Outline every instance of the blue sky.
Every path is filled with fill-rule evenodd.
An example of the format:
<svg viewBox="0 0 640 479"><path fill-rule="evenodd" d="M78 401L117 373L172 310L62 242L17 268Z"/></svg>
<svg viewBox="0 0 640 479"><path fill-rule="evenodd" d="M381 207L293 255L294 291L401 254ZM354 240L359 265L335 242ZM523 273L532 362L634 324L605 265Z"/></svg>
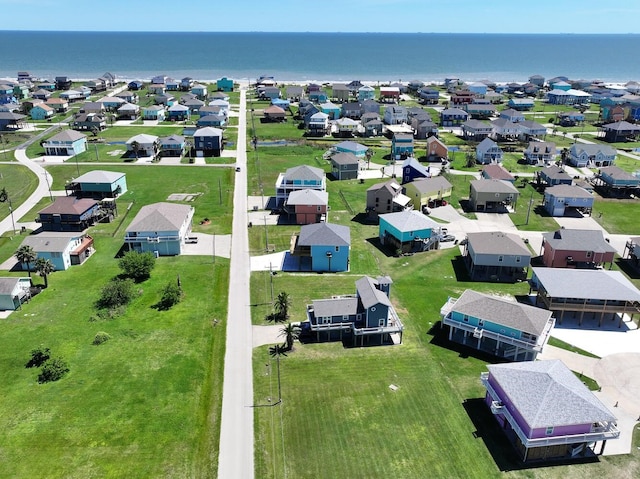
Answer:
<svg viewBox="0 0 640 479"><path fill-rule="evenodd" d="M640 0L536 0L527 2L514 0L325 0L318 2L307 0L190 0L184 1L170 0L0 0L0 11L3 19L1 28L14 30L139 31L271 31L282 32L317 31L342 32L451 32L474 33L639 33Z"/></svg>

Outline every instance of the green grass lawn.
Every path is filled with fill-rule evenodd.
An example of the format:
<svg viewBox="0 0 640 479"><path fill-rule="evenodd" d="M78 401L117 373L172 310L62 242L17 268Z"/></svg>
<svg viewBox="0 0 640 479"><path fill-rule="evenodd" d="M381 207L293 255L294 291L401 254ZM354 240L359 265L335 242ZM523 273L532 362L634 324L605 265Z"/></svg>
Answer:
<svg viewBox="0 0 640 479"><path fill-rule="evenodd" d="M100 165L100 169L111 171L124 171L127 176L128 192L118 198L118 204L120 215L115 224L125 215L127 206L133 204L126 217L129 222L143 205L167 200L168 196L173 193L201 193L189 204L195 207L195 212L193 230L207 233L227 234L231 232L234 171L230 168L206 168L198 167L131 165L122 168ZM77 176L75 165L56 165L47 168L54 178L52 189L63 190L66 183ZM80 164L80 175L96 168ZM114 223L107 225L100 225L101 229L106 229L112 232L115 227ZM199 222L206 217L212 220L211 225L200 225ZM124 234L124 230L120 230L119 234Z"/></svg>
<svg viewBox="0 0 640 479"><path fill-rule="evenodd" d="M538 192L528 183L525 188L518 188L520 195L515 212L509 215L518 229L529 231L554 231L560 227L553 217L549 216L542 206L543 198L543 194ZM531 201L531 209L528 208Z"/></svg>
<svg viewBox="0 0 640 479"><path fill-rule="evenodd" d="M602 225L603 228L612 234L625 234L629 236L636 236L640 234L640 226L637 220L640 215L640 204L639 200L611 199L597 197L592 212L592 218Z"/></svg>
<svg viewBox="0 0 640 479"><path fill-rule="evenodd" d="M274 407L256 407L256 476L261 478L290 477L312 478L339 477L361 478L384 477L484 478L493 477L541 478L616 477L623 471L638 474L640 454L635 449L630 456L604 457L594 464L521 469L510 445L506 442L488 409L481 401L483 391L478 375L486 369L486 357L476 357L471 351L450 346L439 334L439 309L449 295L456 296L468 287L487 292L522 294L528 292L526 284L504 285L468 283L462 275L458 282L452 265L459 253L451 249L398 258L389 257L372 250L376 265L367 272L371 275L386 273L394 279L391 297L405 325L404 345L394 347L344 348L341 343L296 344L296 350L280 360L282 403ZM304 305L313 299L354 292L354 282L358 274L330 275L298 275L279 273L273 278L275 293L287 291L292 299L291 321L304 320ZM254 396L256 404L273 404L278 397L277 365L265 347L254 349ZM270 307L270 285L268 272L252 275L252 301L255 305L253 321L259 324ZM391 384L399 386L395 392L388 389Z"/></svg>
<svg viewBox="0 0 640 479"><path fill-rule="evenodd" d="M14 209L23 203L36 189L38 182L38 178L27 167L20 165L12 165L2 164L0 167L0 189L5 188L12 203ZM9 202L0 203L0 219L9 215ZM14 219L18 222L18 217Z"/></svg>
<svg viewBox="0 0 640 479"><path fill-rule="evenodd" d="M21 131L11 132L3 131L0 135L0 150L7 150L14 149L21 144L30 139L38 133L36 132L25 132ZM0 154L0 161L14 161L14 156L12 151L7 151Z"/></svg>

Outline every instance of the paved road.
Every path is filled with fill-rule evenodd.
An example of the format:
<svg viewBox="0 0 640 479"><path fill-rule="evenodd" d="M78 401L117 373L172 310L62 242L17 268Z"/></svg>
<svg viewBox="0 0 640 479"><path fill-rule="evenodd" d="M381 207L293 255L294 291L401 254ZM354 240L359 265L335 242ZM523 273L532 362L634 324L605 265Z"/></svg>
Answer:
<svg viewBox="0 0 640 479"><path fill-rule="evenodd" d="M234 194L234 209L231 251L226 348L225 356L218 475L219 479L252 479L254 475L254 454L252 360L252 333L249 292L250 264L248 241L247 214L246 135L246 89L241 89L240 108L237 148L237 165L241 167L241 172L236 174Z"/></svg>

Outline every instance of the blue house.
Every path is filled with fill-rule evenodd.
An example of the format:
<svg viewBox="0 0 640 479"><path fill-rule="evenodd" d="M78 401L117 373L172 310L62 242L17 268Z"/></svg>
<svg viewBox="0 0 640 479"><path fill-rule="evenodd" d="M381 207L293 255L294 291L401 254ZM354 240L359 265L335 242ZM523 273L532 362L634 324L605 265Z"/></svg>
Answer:
<svg viewBox="0 0 640 479"><path fill-rule="evenodd" d="M65 130L48 139L48 140L42 144L45 150L45 155L50 156L56 156L60 155L67 156L72 156L86 151L87 145L86 135L83 134L74 130Z"/></svg>
<svg viewBox="0 0 640 479"><path fill-rule="evenodd" d="M573 185L560 184L545 189L543 203L544 209L552 216L564 216L567 209L571 208L590 215L595 199L592 194L579 186Z"/></svg>
<svg viewBox="0 0 640 479"><path fill-rule="evenodd" d="M308 99L312 102L320 104L321 103L326 103L328 100L328 94L324 91L320 90L318 91L313 91L308 93Z"/></svg>
<svg viewBox="0 0 640 479"><path fill-rule="evenodd" d="M21 245L33 248L37 259L41 258L46 260L50 260L54 267L54 271L62 271L67 270L70 266L81 264L95 252L93 238L81 232L54 232L44 231L38 234L33 234L26 237ZM27 265L21 264L22 269ZM31 265L32 269L34 265L32 261Z"/></svg>
<svg viewBox="0 0 640 479"><path fill-rule="evenodd" d="M142 89L144 86L143 82L142 81L134 80L128 83L128 89L134 91Z"/></svg>
<svg viewBox="0 0 640 479"><path fill-rule="evenodd" d="M143 108L142 118L145 120L165 121L165 115L166 113L164 107L159 105L152 105L147 107Z"/></svg>
<svg viewBox="0 0 640 479"><path fill-rule="evenodd" d="M534 106L534 100L530 98L511 98L507 104L510 108L519 111L526 111L531 110Z"/></svg>
<svg viewBox="0 0 640 479"><path fill-rule="evenodd" d="M395 133L392 139L391 152L392 159L397 160L401 160L413 155L414 153L414 142L413 135L405 133Z"/></svg>
<svg viewBox="0 0 640 479"><path fill-rule="evenodd" d="M347 271L349 267L350 241L350 227L334 224L321 222L302 226L299 234L296 238L292 254L293 258L298 258L297 271L333 272Z"/></svg>
<svg viewBox="0 0 640 479"><path fill-rule="evenodd" d="M21 304L30 298L31 277L0 277L0 310L5 311L10 311L19 309Z"/></svg>
<svg viewBox="0 0 640 479"><path fill-rule="evenodd" d="M601 168L596 176L598 183L610 190L619 190L634 189L640 187L640 177L631 174L615 166L608 166L610 167Z"/></svg>
<svg viewBox="0 0 640 479"><path fill-rule="evenodd" d="M513 300L488 295L471 290L465 290L459 298L449 298L441 309L441 327L449 326L449 340L454 341L499 357L509 358L513 361L533 361L543 349L547 342L555 322L552 311L519 303Z"/></svg>
<svg viewBox="0 0 640 479"><path fill-rule="evenodd" d="M352 154L358 158L364 158L369 150L368 147L356 142L352 141L344 141L337 143L334 147L337 152L348 153Z"/></svg>
<svg viewBox="0 0 640 479"><path fill-rule="evenodd" d="M29 113L29 114L33 120L44 120L53 117L55 111L51 107L44 103L40 103L33 106Z"/></svg>
<svg viewBox="0 0 640 479"><path fill-rule="evenodd" d="M191 116L191 112L188 106L178 104L174 104L168 108L168 120L173 121L182 121L189 120Z"/></svg>
<svg viewBox="0 0 640 479"><path fill-rule="evenodd" d="M460 126L469 119L469 114L465 111L461 109L457 108L448 108L440 111L440 122L441 126Z"/></svg>
<svg viewBox="0 0 640 479"><path fill-rule="evenodd" d="M357 91L357 97L359 102L363 102L366 100L373 100L375 97L375 90L373 87L366 85L362 85L364 86L359 87Z"/></svg>
<svg viewBox="0 0 640 479"><path fill-rule="evenodd" d="M205 156L220 156L223 149L223 130L212 127L204 127L196 130L193 135L194 139L194 147L197 153L201 152Z"/></svg>
<svg viewBox="0 0 640 479"><path fill-rule="evenodd" d="M476 161L481 164L501 163L503 158L504 154L502 150L496 142L489 138L486 138L477 145L476 150Z"/></svg>
<svg viewBox="0 0 640 479"><path fill-rule="evenodd" d="M91 198L96 199L111 198L115 198L127 192L126 173L100 170L93 170L82 175L74 180L70 181L65 187L66 193L80 198Z"/></svg>
<svg viewBox="0 0 640 479"><path fill-rule="evenodd" d="M353 345L378 344L401 344L402 340L403 325L389 299L391 280L388 276L375 278L365 276L356 281L356 294L335 296L330 299L314 300L311 305L307 305L307 321L302 324L302 329L316 334L317 341L321 340L321 332L327 340L336 339L351 339Z"/></svg>
<svg viewBox="0 0 640 479"><path fill-rule="evenodd" d="M391 247L394 251L411 252L423 251L439 247L439 241L441 230L440 224L434 221L418 211L411 209L398 212L379 215L379 238L381 245Z"/></svg>
<svg viewBox="0 0 640 479"><path fill-rule="evenodd" d="M573 181L572 177L559 167L555 165L551 165L537 172L537 176L540 181L547 184L548 186L565 185L571 185Z"/></svg>
<svg viewBox="0 0 640 479"><path fill-rule="evenodd" d="M331 120L340 118L341 112L341 107L329 101L320 104L319 106L321 111L329 116Z"/></svg>
<svg viewBox="0 0 640 479"><path fill-rule="evenodd" d="M143 206L127 228L124 240L129 249L141 252L151 252L159 256L171 256L181 254L187 237L191 231L194 208L187 205L162 202Z"/></svg>
<svg viewBox="0 0 640 479"><path fill-rule="evenodd" d="M416 179L421 178L428 178L432 175L429 172L428 168L426 168L417 160L413 157L409 157L403 162L402 169L403 173L402 176L402 184L411 182Z"/></svg>
<svg viewBox="0 0 640 479"><path fill-rule="evenodd" d="M225 77L221 77L223 78L217 80L216 85L218 91L222 91L229 92L233 91L234 85L234 81Z"/></svg>
<svg viewBox="0 0 640 479"><path fill-rule="evenodd" d="M224 115L218 114L206 114L208 115L202 116L198 119L196 123L198 127L223 127L226 123L226 119Z"/></svg>
<svg viewBox="0 0 640 479"><path fill-rule="evenodd" d="M202 100L206 100L208 95L207 86L205 85L199 84L195 84L191 89L191 93L197 97L197 99Z"/></svg>
<svg viewBox="0 0 640 479"><path fill-rule="evenodd" d="M160 155L163 157L181 157L184 152L186 143L185 142L185 137L181 135L174 134L166 137L162 137L159 139L160 147Z"/></svg>

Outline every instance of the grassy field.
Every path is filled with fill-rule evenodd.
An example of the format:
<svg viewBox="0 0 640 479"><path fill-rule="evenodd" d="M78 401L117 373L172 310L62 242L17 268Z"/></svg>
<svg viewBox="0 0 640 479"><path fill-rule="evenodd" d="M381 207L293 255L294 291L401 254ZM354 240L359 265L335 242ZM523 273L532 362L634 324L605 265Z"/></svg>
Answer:
<svg viewBox="0 0 640 479"><path fill-rule="evenodd" d="M521 477L542 478L569 477L631 477L640 472L640 456L636 450L629 456L605 457L592 464L521 470L513 451L502 435L491 414L481 400L483 390L478 379L489 358L474 355L473 351L455 347L442 338L438 324L439 309L449 295L457 296L468 286L481 291L517 294L526 293L526 285L496 285L466 282L464 275L457 277L456 250L443 250L409 257L391 258L373 250L375 264L367 274L387 273L393 278L392 299L406 327L403 346L346 349L339 343L315 344L296 344L296 350L280 360L283 403L274 407L256 408L256 476L265 478L286 477L316 478L325 477L417 477L451 478ZM304 320L304 305L311 300L338 294L353 293L356 275L316 275L303 282L299 276L280 273L273 278L275 292L287 291L293 299L292 321ZM264 347L254 350L254 396L257 404L266 404L277 397L277 364ZM254 273L252 280L252 303L269 302L269 275ZM259 323L269 306L255 306L254 321ZM395 392L388 388L392 384L399 387Z"/></svg>
<svg viewBox="0 0 640 479"><path fill-rule="evenodd" d="M38 182L38 178L28 168L21 165L14 165L0 164L0 189L5 188L12 203L14 209L23 203L36 189ZM5 218L9 213L9 202L0 203L0 218ZM19 219L15 218L16 222Z"/></svg>

